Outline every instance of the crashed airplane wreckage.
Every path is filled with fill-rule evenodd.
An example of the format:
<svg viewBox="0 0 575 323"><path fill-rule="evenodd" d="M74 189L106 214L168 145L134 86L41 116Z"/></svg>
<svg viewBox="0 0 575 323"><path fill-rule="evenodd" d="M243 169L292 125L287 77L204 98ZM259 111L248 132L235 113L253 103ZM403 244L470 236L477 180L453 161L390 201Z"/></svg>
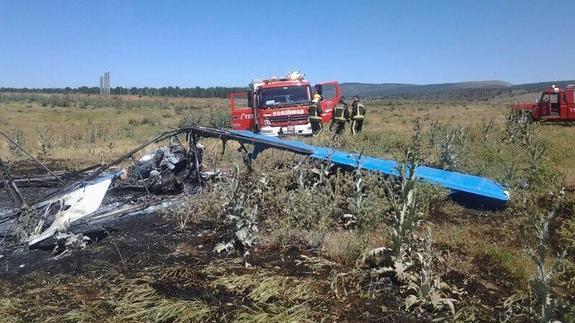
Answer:
<svg viewBox="0 0 575 323"><path fill-rule="evenodd" d="M192 193L206 179L217 174L213 172L201 172L203 147L198 141L202 138L216 138L225 143L230 140L239 142L241 149L246 152L246 162L257 157L263 151L271 148L290 152L328 163L332 166L348 169L361 169L399 177L398 162L375 158L307 144L243 131L217 129L193 126L165 132L157 137L144 143L113 161L102 165L96 165L74 174L72 184L52 191L29 204L20 192L17 179L12 178L6 165L0 160L0 177L3 186L16 207L6 209L0 205L0 234L4 236L12 235L11 229L22 217L30 217L35 226L27 238L28 246L34 246L48 241L53 243L53 238L66 232L85 233L104 228L104 223L109 226L109 221L123 216L149 213L178 203L178 197L151 195L181 191ZM488 178L475 176L423 166L418 166L414 172L419 180L441 186L452 191L454 196L464 196L467 200L485 201L503 206L510 198L505 188ZM118 179L122 182L135 181L144 185L147 196L133 198L106 198L107 193ZM162 148L135 161L132 156L151 145L165 140L169 140L169 146ZM127 160L133 161L128 174L124 169L113 168ZM51 174L60 183L64 183L62 179L26 152L32 158ZM186 135L187 148L178 139L178 135ZM1 133L12 144L18 146L7 136ZM253 147L248 151L244 144L249 144Z"/></svg>

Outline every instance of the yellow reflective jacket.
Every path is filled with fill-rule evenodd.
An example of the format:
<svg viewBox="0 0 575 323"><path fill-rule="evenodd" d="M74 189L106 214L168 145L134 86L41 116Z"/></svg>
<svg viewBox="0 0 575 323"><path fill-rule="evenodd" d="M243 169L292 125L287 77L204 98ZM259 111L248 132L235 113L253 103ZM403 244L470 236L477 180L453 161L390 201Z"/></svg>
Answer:
<svg viewBox="0 0 575 323"><path fill-rule="evenodd" d="M315 102L311 105L310 105L308 109L309 117L310 120L321 120L321 116L322 112L320 104L320 102Z"/></svg>
<svg viewBox="0 0 575 323"><path fill-rule="evenodd" d="M336 120L337 121L347 121L349 118L349 112L348 108L346 104L339 103L334 107L332 119Z"/></svg>
<svg viewBox="0 0 575 323"><path fill-rule="evenodd" d="M356 120L360 120L364 119L366 112L365 107L361 102L357 101L352 104L352 119Z"/></svg>

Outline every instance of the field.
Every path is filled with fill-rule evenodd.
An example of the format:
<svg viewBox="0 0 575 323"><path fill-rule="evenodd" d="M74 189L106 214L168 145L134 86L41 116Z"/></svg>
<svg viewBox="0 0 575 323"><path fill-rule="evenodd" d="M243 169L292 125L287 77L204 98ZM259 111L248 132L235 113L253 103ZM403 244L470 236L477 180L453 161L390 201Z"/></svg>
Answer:
<svg viewBox="0 0 575 323"><path fill-rule="evenodd" d="M83 248L56 255L49 250L2 250L6 256L1 259L0 314L9 321L144 321L167 322L210 321L388 321L392 320L521 321L555 318L567 321L575 319L575 236L574 201L575 126L524 124L508 112L508 104L518 98L500 97L485 101L457 102L431 102L385 99L366 102L368 117L362 134L352 137L348 131L334 143L328 130L318 138L302 138L307 142L400 161L409 166L410 161L490 177L509 187L512 199L506 209L492 210L469 208L448 199L445 191L432 186L414 183L418 203L413 203L399 183L367 173L336 173L328 177L321 175L322 165L300 162L297 157L268 150L254 162L252 173L243 165L241 153L230 148L220 157L218 141L206 141L206 167L228 169L229 178L206 186L202 192L188 198L185 206L148 216L104 236ZM56 170L73 170L110 160L167 129L193 123L215 127L228 125L227 100L122 96L102 97L86 95L0 94L0 129ZM245 250L216 253L213 249L240 226L254 236L242 242ZM5 141L0 141L0 155L18 176L29 162ZM230 220L229 205L241 206L234 220ZM530 255L527 246L546 252ZM553 300L543 305L538 299L543 296ZM552 272L549 279L536 277ZM237 164L240 173L232 175Z"/></svg>

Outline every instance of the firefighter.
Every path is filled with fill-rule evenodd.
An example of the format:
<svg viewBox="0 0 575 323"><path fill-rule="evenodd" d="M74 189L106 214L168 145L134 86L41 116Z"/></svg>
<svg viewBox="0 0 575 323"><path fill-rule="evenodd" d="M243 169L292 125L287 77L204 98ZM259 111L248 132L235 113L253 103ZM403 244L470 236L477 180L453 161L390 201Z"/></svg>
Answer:
<svg viewBox="0 0 575 323"><path fill-rule="evenodd" d="M352 119L351 124L351 130L353 135L355 135L361 132L366 112L365 107L360 101L359 96L355 95L353 98L351 118Z"/></svg>
<svg viewBox="0 0 575 323"><path fill-rule="evenodd" d="M312 135L315 137L319 135L323 132L323 126L321 117L322 113L320 101L321 101L321 95L315 94L311 104L308 109L309 115L309 121L311 125L312 129Z"/></svg>
<svg viewBox="0 0 575 323"><path fill-rule="evenodd" d="M332 118L330 126L330 131L333 131L334 124L336 128L334 136L342 134L345 128L345 124L349 119L349 112L348 105L344 102L345 97L341 97L340 102L335 106L333 111Z"/></svg>

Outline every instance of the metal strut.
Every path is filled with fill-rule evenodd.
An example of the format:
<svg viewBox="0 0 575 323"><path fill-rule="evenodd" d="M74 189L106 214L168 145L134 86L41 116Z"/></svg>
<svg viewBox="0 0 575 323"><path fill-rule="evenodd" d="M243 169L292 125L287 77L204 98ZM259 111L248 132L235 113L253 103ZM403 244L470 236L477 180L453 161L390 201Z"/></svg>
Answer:
<svg viewBox="0 0 575 323"><path fill-rule="evenodd" d="M188 156L190 152L191 153L192 153L194 157L194 166L196 174L198 186L199 185L203 184L202 183L201 173L199 160L199 156L197 148L197 145L198 139L196 134L193 130L191 133L191 139L189 142L188 140L189 146Z"/></svg>
<svg viewBox="0 0 575 323"><path fill-rule="evenodd" d="M17 207L27 207L27 204L25 200L11 176L7 166L0 157L0 179L2 180L3 186L7 192L10 197Z"/></svg>

